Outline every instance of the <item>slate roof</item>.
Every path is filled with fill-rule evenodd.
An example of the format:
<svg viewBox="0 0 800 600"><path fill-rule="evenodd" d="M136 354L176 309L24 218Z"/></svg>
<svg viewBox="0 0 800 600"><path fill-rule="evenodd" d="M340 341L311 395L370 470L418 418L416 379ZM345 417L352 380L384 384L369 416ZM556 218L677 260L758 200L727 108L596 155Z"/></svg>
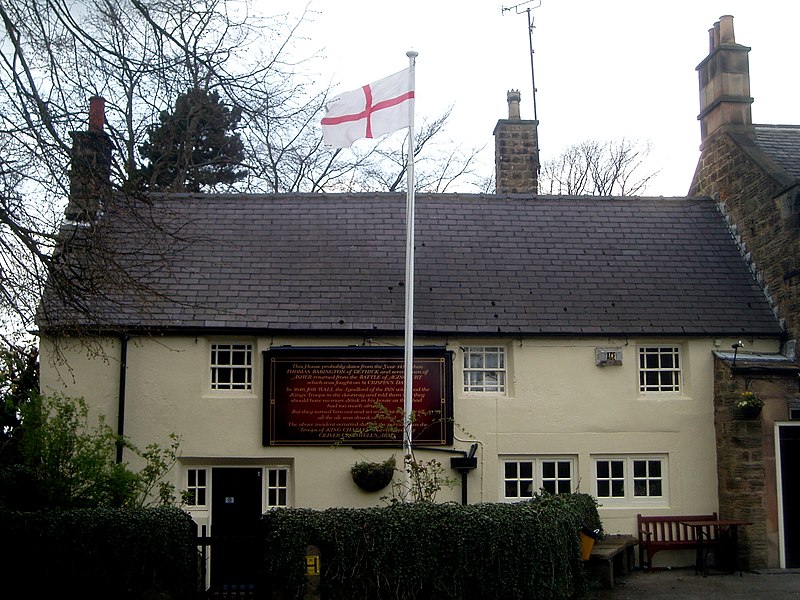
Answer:
<svg viewBox="0 0 800 600"><path fill-rule="evenodd" d="M748 268L713 201L708 198L618 198L503 195L421 194L416 196L415 335L726 335L780 335L781 329L763 293ZM175 195L154 197L152 204L134 211L111 208L106 213L101 240L141 286L138 293L110 289L81 298L87 307L102 314L101 328L112 330L195 331L402 334L404 326L405 194L287 195ZM49 295L38 323L43 331L72 323L90 325L88 318ZM66 250L66 262L75 262L79 250Z"/></svg>
<svg viewBox="0 0 800 600"><path fill-rule="evenodd" d="M800 125L755 125L756 138L758 146L790 176L795 179L800 179Z"/></svg>

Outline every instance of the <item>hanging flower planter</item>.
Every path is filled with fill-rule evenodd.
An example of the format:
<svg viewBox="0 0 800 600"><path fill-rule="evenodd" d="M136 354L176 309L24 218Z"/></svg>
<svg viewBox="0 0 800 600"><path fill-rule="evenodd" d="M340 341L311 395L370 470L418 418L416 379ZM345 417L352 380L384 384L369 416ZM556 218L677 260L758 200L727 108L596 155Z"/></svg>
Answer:
<svg viewBox="0 0 800 600"><path fill-rule="evenodd" d="M755 418L759 416L763 407L763 401L750 391L741 392L741 393L736 405L743 417L748 418Z"/></svg>
<svg viewBox="0 0 800 600"><path fill-rule="evenodd" d="M747 407L743 407L739 409L743 417L750 419L753 419L759 416L762 410L762 407L756 407L751 406Z"/></svg>
<svg viewBox="0 0 800 600"><path fill-rule="evenodd" d="M351 469L351 475L355 483L362 489L368 492L374 492L385 488L391 481L393 477L395 469L395 462L394 455L382 463L362 461L354 464Z"/></svg>

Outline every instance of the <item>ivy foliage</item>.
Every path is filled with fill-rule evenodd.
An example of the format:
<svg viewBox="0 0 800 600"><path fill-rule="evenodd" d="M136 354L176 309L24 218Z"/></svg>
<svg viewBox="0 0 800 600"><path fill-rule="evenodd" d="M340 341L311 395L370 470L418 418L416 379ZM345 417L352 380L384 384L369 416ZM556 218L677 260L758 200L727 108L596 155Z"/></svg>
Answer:
<svg viewBox="0 0 800 600"><path fill-rule="evenodd" d="M82 598L124 598L134 600L153 597L155 593L168 595L175 600L196 597L197 583L197 563L196 528L188 514L174 506L142 509L112 509L106 508L20 512L0 510L0 535L4 541L0 548L0 561L9 576L4 579L4 593L9 593L8 597L62 597L67 589Z"/></svg>
<svg viewBox="0 0 800 600"><path fill-rule="evenodd" d="M302 598L305 581L304 558L308 544L318 546L321 554L321 594L330 600L368 598L460 600L582 598L589 592L587 578L581 557L579 534L582 527L601 529L596 500L585 494L553 495L541 494L529 501L512 504L484 504L470 505L419 503L399 503L387 506L361 509L338 508L319 511L304 509L282 509L269 512L264 517L265 532L266 574L288 597Z"/></svg>

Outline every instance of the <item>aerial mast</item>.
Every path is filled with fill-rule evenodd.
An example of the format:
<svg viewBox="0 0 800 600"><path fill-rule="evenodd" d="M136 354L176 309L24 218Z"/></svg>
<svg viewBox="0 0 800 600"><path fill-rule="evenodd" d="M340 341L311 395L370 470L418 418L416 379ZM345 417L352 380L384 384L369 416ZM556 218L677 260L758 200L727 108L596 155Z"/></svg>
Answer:
<svg viewBox="0 0 800 600"><path fill-rule="evenodd" d="M533 96L534 120L538 120L536 97L537 90L535 83L534 68L533 53L534 53L532 40L533 30L533 18L530 11L541 6L541 0L527 0L516 5L507 7L501 7L501 15L509 11L514 10L516 14L522 14L524 11L527 15L527 21L530 57L532 88ZM534 4L523 9L522 7L530 4Z"/></svg>

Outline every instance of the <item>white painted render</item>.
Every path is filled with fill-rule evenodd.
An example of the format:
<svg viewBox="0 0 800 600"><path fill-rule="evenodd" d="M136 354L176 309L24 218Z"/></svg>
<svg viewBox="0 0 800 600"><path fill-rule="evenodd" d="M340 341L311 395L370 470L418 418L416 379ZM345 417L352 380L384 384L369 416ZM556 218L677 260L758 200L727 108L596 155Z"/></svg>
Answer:
<svg viewBox="0 0 800 600"><path fill-rule="evenodd" d="M636 514L699 514L717 511L717 481L713 410L713 350L728 350L735 339L572 338L416 339L418 345L439 345L453 351L455 449L466 450L477 441L478 468L467 476L469 503L500 501L502 493L502 459L537 456L570 457L576 462L577 490L594 495L593 458L659 454L667 459L666 493L663 501L635 504L601 503L600 513L606 532L636 534ZM334 339L186 337L133 337L128 342L124 434L141 448L152 442L167 445L170 432L181 435L181 462L171 475L178 490L183 487L186 465L287 465L290 469L290 505L318 509L336 506L361 507L379 505L384 491L372 494L361 491L350 478L350 467L359 460L383 461L393 453L401 464L401 450L345 447L263 447L262 442L262 352L273 346L308 346L389 345L402 346L402 339L338 338ZM59 362L51 340L41 340L41 383L44 392L57 391L86 398L93 415L104 414L109 424L117 424L121 341L110 338L101 341L102 353L75 340L58 340ZM252 393L209 391L209 349L212 342L244 342L254 344L254 381ZM462 347L472 345L506 347L509 389L506 394L463 393ZM640 394L637 367L639 345L679 345L682 359L682 393ZM595 366L595 348L617 347L623 352L621 366ZM745 340L749 350L777 352L777 340ZM449 468L449 454L429 452L420 456L441 460L450 476L461 477ZM461 487L442 492L437 500L461 502Z"/></svg>

